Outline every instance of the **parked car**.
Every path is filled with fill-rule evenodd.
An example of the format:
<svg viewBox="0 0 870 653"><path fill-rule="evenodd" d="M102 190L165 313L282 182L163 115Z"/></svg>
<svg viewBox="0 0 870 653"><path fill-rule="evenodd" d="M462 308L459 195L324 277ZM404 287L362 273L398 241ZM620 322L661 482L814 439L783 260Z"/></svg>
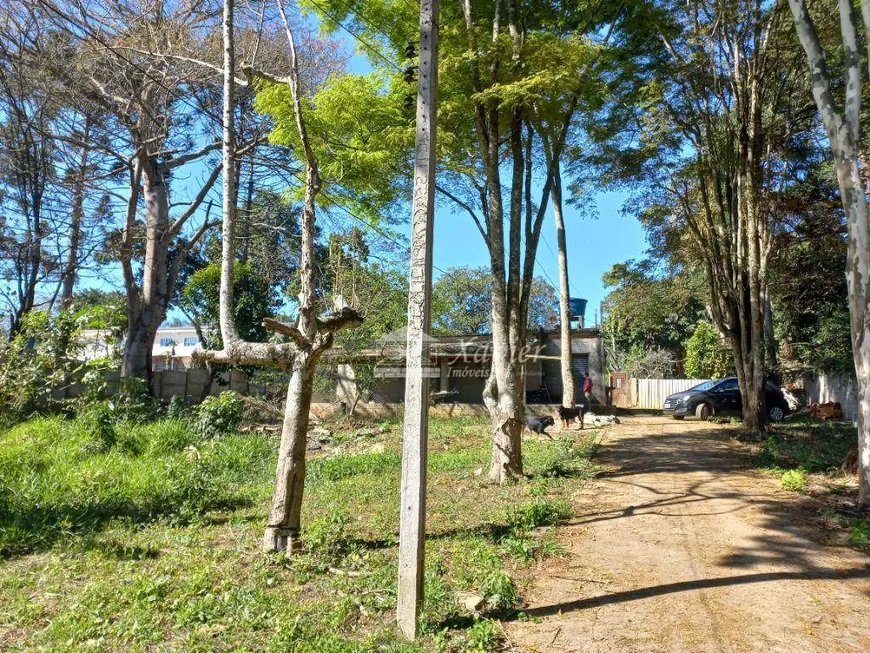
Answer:
<svg viewBox="0 0 870 653"><path fill-rule="evenodd" d="M668 396L664 401L663 408L664 415L671 415L680 421L691 414L703 420L719 414L742 414L742 400L736 376L720 380L707 381L685 391ZM769 381L766 386L766 404L769 420L779 421L792 411L781 389Z"/></svg>

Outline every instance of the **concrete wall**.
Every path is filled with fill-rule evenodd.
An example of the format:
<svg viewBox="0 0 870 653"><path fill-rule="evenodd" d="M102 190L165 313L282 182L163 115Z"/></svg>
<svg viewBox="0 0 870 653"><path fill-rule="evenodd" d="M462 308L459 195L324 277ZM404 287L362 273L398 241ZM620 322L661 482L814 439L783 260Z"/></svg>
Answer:
<svg viewBox="0 0 870 653"><path fill-rule="evenodd" d="M848 419L857 424L858 410L857 385L855 380L847 377L822 375L806 383L807 403L820 403L837 402L841 404L844 419Z"/></svg>
<svg viewBox="0 0 870 653"><path fill-rule="evenodd" d="M606 404L606 391L604 371L604 352L602 339L594 337L578 338L574 337L572 341L572 356L586 357L588 361L588 370L593 383L593 404ZM561 402L563 390L560 361L555 359L544 359L542 363L544 381L550 393L552 402ZM555 357L561 356L561 340L557 335L545 345L545 355ZM579 402L582 397L582 385L575 382L575 401Z"/></svg>

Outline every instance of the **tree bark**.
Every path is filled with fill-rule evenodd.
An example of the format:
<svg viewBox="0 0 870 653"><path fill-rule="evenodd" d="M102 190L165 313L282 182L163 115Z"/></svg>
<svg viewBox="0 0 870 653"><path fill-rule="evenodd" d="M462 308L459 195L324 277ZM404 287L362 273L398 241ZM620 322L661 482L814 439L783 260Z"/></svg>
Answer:
<svg viewBox="0 0 870 653"><path fill-rule="evenodd" d="M266 550L294 553L301 549L301 510L306 468L307 436L312 390L312 378L314 367L310 361L311 353L297 354L292 364L287 396L276 472L274 494L264 535L263 545Z"/></svg>
<svg viewBox="0 0 870 653"><path fill-rule="evenodd" d="M858 391L858 436L859 502L870 506L870 215L861 175L859 143L860 139L861 70L856 20L852 4L847 0L839 0L841 35L845 53L846 79L845 97L842 109L835 102L831 89L830 80L818 34L804 0L789 0L798 36L808 58L813 94L832 148L842 203L846 214L848 239L846 275L849 293L851 336ZM861 10L865 32L870 28L870 0L861 0Z"/></svg>
<svg viewBox="0 0 870 653"><path fill-rule="evenodd" d="M570 318L570 290L568 272L567 248L564 217L562 211L562 185L558 161L554 166L554 178L551 191L557 237L557 255L559 278L560 338L561 347L560 361L563 389L562 403L563 407L570 408L575 405L575 391L572 364L572 348Z"/></svg>
<svg viewBox="0 0 870 653"><path fill-rule="evenodd" d="M167 266L169 230L169 198L163 170L156 160L143 161L142 190L145 205L146 227L146 243L141 290L139 294L138 309L132 320L128 320L128 330L122 357L122 377L133 376L144 379L150 384L152 376L152 352L157 330L165 317L169 301L169 271Z"/></svg>
<svg viewBox="0 0 870 653"><path fill-rule="evenodd" d="M321 189L317 161L309 140L301 105L298 62L294 39L280 0L276 2L287 36L290 54L290 74L286 80L290 87L294 113L306 163L305 194L301 225L302 231L299 268L301 280L299 315L296 325L282 324L270 319L264 320L264 326L291 339L283 344L245 342L239 336L234 316L233 280L236 254L235 240L237 211L235 202L236 154L234 117L235 105L235 65L233 0L224 0L223 7L223 144L222 148L223 192L222 270L220 293L220 324L224 350L203 352L201 359L214 363L236 363L274 366L291 371L277 465L274 496L263 538L264 547L270 551L297 552L300 547L300 519L305 473L306 442L314 373L318 359L333 343L334 334L339 330L360 324L362 320L358 313L348 308L330 316L320 317L316 314L314 265L316 197Z"/></svg>

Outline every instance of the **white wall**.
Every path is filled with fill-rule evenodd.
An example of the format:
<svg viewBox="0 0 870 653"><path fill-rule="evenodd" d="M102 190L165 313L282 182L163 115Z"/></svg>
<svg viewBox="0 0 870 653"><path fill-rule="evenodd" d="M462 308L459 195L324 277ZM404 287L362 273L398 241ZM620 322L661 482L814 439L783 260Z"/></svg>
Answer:
<svg viewBox="0 0 870 653"><path fill-rule="evenodd" d="M817 403L840 402L844 418L857 423L858 410L857 387L855 380L847 377L822 375L806 383L807 397L807 403Z"/></svg>

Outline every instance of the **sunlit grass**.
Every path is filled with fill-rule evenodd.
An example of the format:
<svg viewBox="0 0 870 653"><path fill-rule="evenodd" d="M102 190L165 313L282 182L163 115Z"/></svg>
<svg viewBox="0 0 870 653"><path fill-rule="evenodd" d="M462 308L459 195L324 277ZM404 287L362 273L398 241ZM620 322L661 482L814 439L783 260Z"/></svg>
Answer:
<svg viewBox="0 0 870 653"><path fill-rule="evenodd" d="M398 422L386 422L387 432L374 437L354 435L358 425L330 424L339 453L325 452L309 461L303 517L307 549L292 559L260 552L263 522L272 490L277 437L249 432L201 442L182 419L120 424L108 444L73 421L40 417L0 434L0 605L0 649L93 650L124 651L181 650L357 651L488 650L498 646L502 633L494 617L521 606L523 586L517 571L561 550L550 525L571 516L570 496L592 473L593 436L584 432L582 440L524 441L527 481L496 487L485 480L490 451L487 422L471 418L432 419L430 433L427 565L422 641L414 646L398 640L393 626L397 556L401 431ZM481 596L479 615L456 604L458 590Z"/></svg>

